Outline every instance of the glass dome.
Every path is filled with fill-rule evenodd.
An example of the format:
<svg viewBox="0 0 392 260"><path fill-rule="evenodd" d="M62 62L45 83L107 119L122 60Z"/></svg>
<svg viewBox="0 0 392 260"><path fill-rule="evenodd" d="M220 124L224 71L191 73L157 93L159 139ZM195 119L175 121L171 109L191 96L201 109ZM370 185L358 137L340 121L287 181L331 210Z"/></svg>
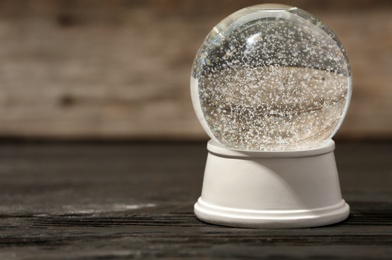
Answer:
<svg viewBox="0 0 392 260"><path fill-rule="evenodd" d="M191 76L191 91L193 104L198 118L207 134L214 140L228 148L243 150L282 151L287 150L302 150L322 145L333 136L340 126L346 113L351 95L351 72L347 57L340 42L332 31L309 13L295 7L280 5L263 4L242 9L229 16L212 29L201 46L194 61Z"/></svg>

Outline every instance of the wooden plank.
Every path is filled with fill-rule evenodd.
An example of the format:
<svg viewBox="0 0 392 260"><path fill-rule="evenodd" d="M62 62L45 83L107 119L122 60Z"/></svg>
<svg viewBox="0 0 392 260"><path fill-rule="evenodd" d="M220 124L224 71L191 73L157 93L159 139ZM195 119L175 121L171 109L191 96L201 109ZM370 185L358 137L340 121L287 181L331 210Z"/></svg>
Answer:
<svg viewBox="0 0 392 260"><path fill-rule="evenodd" d="M1 41L0 60L0 137L79 139L152 139L206 139L205 135L194 114L189 95L189 75L193 57L208 31L225 16L242 7L256 3L256 1L178 1L174 0L158 1L95 1L93 6L89 1L42 1L32 0L27 4L23 1L2 1L0 5L0 37ZM333 29L341 39L347 50L352 64L353 72L354 92L351 107L339 135L346 138L392 138L392 89L390 85L392 78L392 7L389 1L330 1L321 4L310 1L282 1L304 8L313 13Z"/></svg>
<svg viewBox="0 0 392 260"><path fill-rule="evenodd" d="M51 143L21 144L1 144L0 149L0 259L119 259L135 257L144 258L242 258L246 257L274 259L289 258L326 259L389 259L392 252L392 193L390 177L392 144L378 143L356 144L338 143L336 156L340 173L343 195L351 205L351 215L346 222L326 227L282 230L273 230L230 228L210 225L199 222L193 215L193 205L200 193L206 151L204 143L184 143L72 144Z"/></svg>

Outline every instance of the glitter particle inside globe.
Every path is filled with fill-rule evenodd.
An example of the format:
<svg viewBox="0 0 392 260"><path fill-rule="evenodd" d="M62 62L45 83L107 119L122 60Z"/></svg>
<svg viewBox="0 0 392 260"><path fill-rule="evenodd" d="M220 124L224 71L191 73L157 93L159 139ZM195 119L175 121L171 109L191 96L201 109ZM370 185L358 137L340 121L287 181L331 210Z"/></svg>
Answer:
<svg viewBox="0 0 392 260"><path fill-rule="evenodd" d="M298 8L282 5L273 5L267 4L245 8L231 15L218 24L208 35L199 50L194 61L191 77L191 89L193 104L197 115L204 129L210 137L228 148L244 150L254 150L275 151L308 149L323 144L333 136L343 121L351 95L351 73L346 54L341 44L333 32L310 14Z"/></svg>

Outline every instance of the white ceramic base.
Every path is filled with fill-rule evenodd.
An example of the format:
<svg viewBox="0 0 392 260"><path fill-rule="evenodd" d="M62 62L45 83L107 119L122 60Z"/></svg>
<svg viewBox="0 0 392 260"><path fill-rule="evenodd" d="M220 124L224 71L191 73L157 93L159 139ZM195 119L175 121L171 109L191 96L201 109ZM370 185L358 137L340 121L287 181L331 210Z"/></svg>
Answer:
<svg viewBox="0 0 392 260"><path fill-rule="evenodd" d="M311 227L333 224L341 221L347 218L349 214L349 207L342 198L340 188L337 170L333 151L335 147L334 143L331 139L327 144L317 148L308 150L275 152L245 151L234 150L225 148L213 141L208 141L208 155L203 184L202 194L195 206L195 214L202 221L214 224L239 227L270 228L288 228Z"/></svg>

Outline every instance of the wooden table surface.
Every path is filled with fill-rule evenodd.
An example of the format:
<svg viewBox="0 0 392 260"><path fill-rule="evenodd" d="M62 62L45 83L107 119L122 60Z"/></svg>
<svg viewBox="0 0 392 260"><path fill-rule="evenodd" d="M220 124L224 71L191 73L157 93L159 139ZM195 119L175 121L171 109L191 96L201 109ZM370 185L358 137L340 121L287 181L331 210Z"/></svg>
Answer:
<svg viewBox="0 0 392 260"><path fill-rule="evenodd" d="M205 143L138 143L0 143L0 259L117 259L140 258L242 258L295 259L303 258L326 259L392 259L392 143L337 143L336 154L343 195L351 207L351 215L345 222L330 226L315 228L276 230L232 228L209 225L198 221L193 214L193 205L200 194L206 154Z"/></svg>

